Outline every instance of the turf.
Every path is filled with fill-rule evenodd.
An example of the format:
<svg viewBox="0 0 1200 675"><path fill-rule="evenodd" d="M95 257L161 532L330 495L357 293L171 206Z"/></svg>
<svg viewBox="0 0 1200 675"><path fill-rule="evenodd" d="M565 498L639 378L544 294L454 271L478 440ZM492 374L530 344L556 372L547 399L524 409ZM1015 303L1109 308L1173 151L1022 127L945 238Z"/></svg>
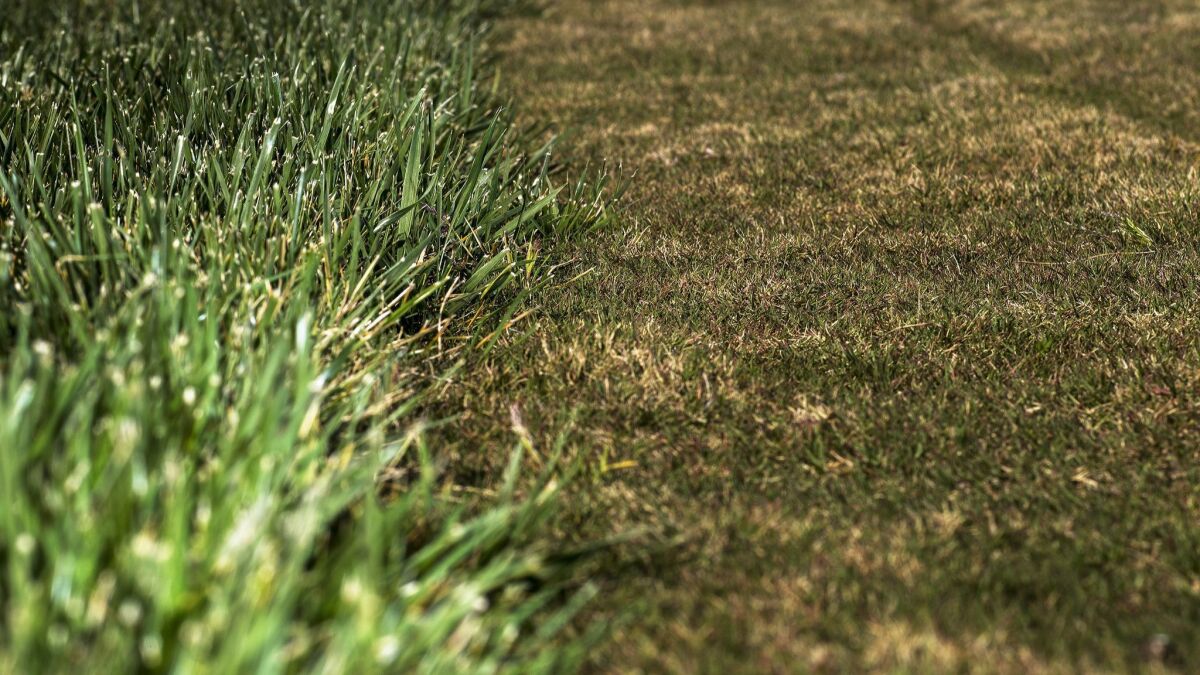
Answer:
<svg viewBox="0 0 1200 675"><path fill-rule="evenodd" d="M589 664L599 671L751 672L1066 672L1200 668L1199 398L1197 185L1200 133L1197 14L1191 2L990 2L563 0L542 17L509 21L503 70L527 115L574 133L561 154L571 167L609 163L630 181L620 224L565 252L579 281L537 295L544 312L522 339L506 338L483 369L453 383L443 402L463 419L441 437L466 481L496 473L497 461L471 452L509 437L513 410L539 446L560 437L589 470L567 505L570 537L642 532L644 537L600 572L601 592L586 621L624 619Z"/></svg>

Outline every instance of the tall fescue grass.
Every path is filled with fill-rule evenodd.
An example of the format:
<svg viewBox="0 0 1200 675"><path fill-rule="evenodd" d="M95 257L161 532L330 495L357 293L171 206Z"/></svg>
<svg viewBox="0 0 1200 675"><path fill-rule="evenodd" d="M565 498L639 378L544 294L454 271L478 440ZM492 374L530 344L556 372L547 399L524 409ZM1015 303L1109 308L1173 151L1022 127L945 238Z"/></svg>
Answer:
<svg viewBox="0 0 1200 675"><path fill-rule="evenodd" d="M438 479L438 451L423 444L415 413L430 382L463 364L509 323L524 294L548 278L541 251L546 239L584 230L605 219L599 190L578 183L562 194L546 177L547 149L535 150L503 111L478 58L483 15L499 7L465 0L209 0L7 2L0 19L0 565L0 669L8 671L131 671L220 672L554 669L573 654L545 647L569 608L536 536L553 507L554 485L548 477L531 489L514 490L519 454L503 491L489 508L466 513L447 500Z"/></svg>

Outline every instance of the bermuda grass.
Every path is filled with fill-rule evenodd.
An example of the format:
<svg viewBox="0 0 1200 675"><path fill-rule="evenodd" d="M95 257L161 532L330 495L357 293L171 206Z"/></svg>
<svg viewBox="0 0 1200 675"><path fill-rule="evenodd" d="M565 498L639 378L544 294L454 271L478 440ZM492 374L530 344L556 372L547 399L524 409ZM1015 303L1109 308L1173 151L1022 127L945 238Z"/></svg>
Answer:
<svg viewBox="0 0 1200 675"><path fill-rule="evenodd" d="M462 373L525 310L527 295L552 279L543 248L606 219L599 192L579 182L564 189L549 178L548 152L507 113L481 48L491 16L513 8L502 2L395 0L284 2L265 0L114 2L7 2L0 23L0 562L0 669L15 672L372 672L485 672L568 668L578 649L545 646L585 594L553 560L543 532L554 514L557 484L550 465L526 472L518 439L481 449L509 466L486 501L467 504L444 478L446 459L425 441L421 410L445 378Z"/></svg>

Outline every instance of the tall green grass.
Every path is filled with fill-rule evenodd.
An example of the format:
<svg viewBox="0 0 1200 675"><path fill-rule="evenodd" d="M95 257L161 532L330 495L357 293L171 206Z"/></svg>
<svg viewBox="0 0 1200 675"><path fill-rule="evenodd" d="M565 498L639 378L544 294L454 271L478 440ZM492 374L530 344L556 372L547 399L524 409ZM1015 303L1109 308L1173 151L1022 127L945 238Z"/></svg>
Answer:
<svg viewBox="0 0 1200 675"><path fill-rule="evenodd" d="M501 7L464 0L210 0L77 0L70 2L16 2L0 20L0 608L0 669L205 672L538 670L563 667L571 652L545 647L566 610L538 534L553 507L554 485L548 477L531 489L514 489L519 454L502 494L487 509L467 513L447 499L437 476L440 457L422 441L416 413L431 380L463 365L507 324L529 290L546 281L545 240L590 228L605 219L599 191L580 183L561 193L546 176L547 148L534 151L481 77L482 16Z"/></svg>

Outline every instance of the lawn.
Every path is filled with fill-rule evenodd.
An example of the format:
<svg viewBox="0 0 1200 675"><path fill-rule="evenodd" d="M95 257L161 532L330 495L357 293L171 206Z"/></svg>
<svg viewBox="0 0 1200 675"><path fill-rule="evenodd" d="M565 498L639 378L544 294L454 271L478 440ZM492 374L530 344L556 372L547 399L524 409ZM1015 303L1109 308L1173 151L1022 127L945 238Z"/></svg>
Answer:
<svg viewBox="0 0 1200 675"><path fill-rule="evenodd" d="M510 0L117 1L18 2L0 21L0 641L0 670L438 672L1189 672L1200 665L1200 74L1200 13L1190 1L558 0L538 8Z"/></svg>
<svg viewBox="0 0 1200 675"><path fill-rule="evenodd" d="M598 622L633 613L591 663L597 670L704 671L1048 672L1200 667L1200 224L1199 12L1189 2L745 2L564 0L543 16L507 23L502 70L527 116L571 133L561 153L572 168L607 163L629 181L620 222L569 251L579 282L543 293L537 327L495 354L489 376L460 381L448 405L466 413L445 440L468 448L502 441L508 407L515 402L540 445L559 437L590 467L590 489L570 501L577 533L641 532L644 539L609 568L588 617Z"/></svg>

